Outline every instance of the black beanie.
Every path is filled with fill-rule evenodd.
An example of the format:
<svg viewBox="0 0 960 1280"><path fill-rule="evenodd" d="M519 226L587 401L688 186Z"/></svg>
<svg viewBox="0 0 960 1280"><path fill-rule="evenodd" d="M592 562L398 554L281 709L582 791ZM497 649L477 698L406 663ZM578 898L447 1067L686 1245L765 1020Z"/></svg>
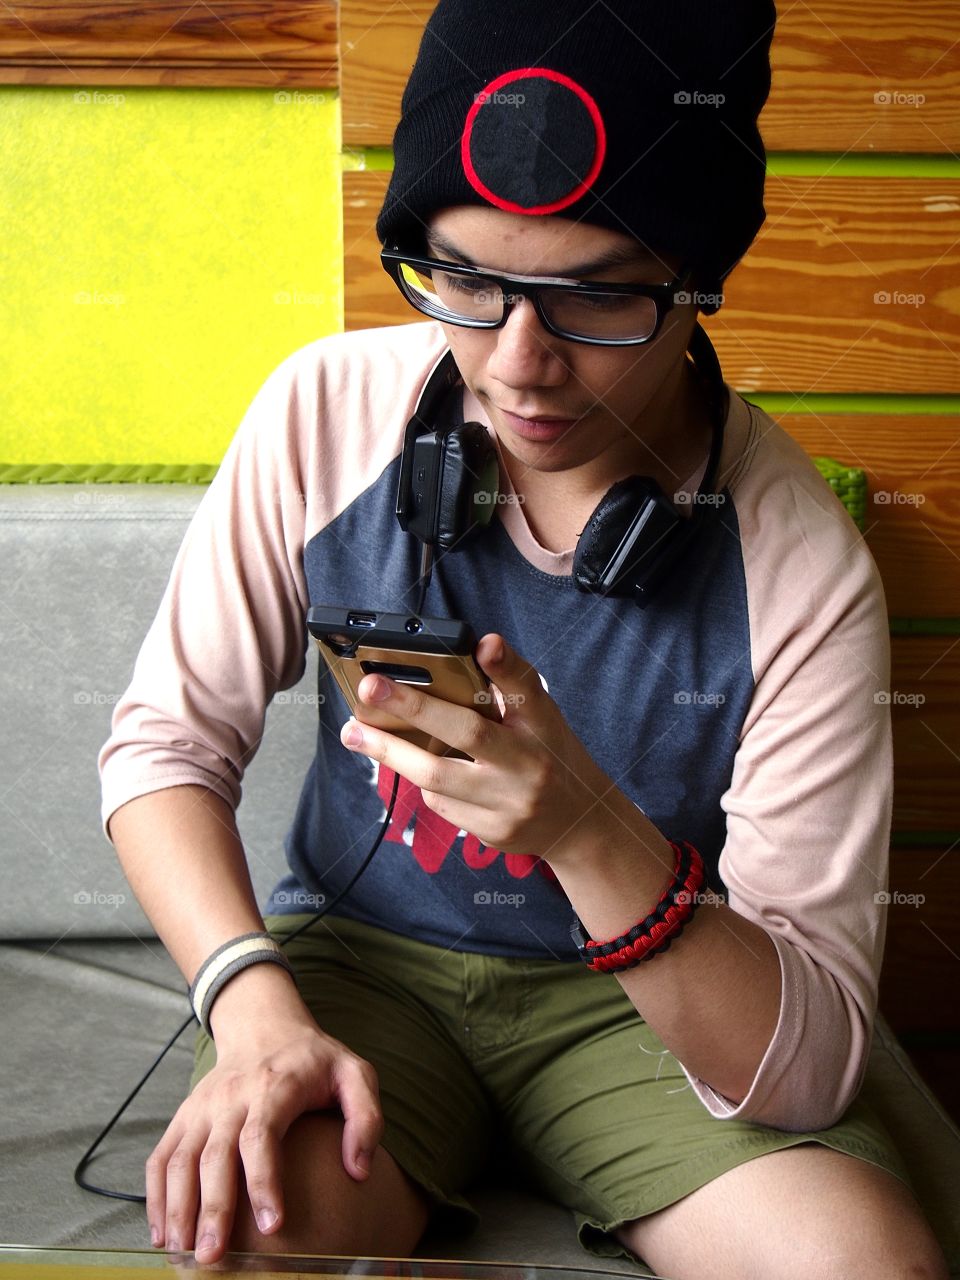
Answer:
<svg viewBox="0 0 960 1280"><path fill-rule="evenodd" d="M763 202L766 153L756 122L770 89L769 50L777 17L773 0L600 0L592 5L574 0L440 0L426 26L402 100L401 117L393 136L394 169L375 230L380 241L416 251L429 216L438 209L465 204L580 220L631 235L656 252L675 253L694 266L695 301L708 316L717 310L723 281L747 250L766 218Z"/></svg>

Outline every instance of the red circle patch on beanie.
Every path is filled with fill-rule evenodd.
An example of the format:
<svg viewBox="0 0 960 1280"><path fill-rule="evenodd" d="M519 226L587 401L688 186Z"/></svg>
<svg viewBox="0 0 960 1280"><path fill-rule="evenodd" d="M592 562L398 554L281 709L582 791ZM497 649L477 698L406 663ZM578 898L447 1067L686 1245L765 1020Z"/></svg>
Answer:
<svg viewBox="0 0 960 1280"><path fill-rule="evenodd" d="M601 168L606 150L606 132L600 111L592 96L567 75L544 67L526 67L496 76L475 97L461 134L461 159L468 182L485 200L505 211L529 214L552 214L574 203L591 187Z"/></svg>

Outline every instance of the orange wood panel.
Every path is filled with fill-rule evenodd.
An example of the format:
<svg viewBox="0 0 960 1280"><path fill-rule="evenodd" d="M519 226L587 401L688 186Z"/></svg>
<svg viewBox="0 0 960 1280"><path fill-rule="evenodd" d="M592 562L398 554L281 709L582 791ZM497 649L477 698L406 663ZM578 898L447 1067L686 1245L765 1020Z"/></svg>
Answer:
<svg viewBox="0 0 960 1280"><path fill-rule="evenodd" d="M929 0L904 6L901 0L872 0L871 4L837 0L809 0L803 4L777 5L777 24L771 50L772 88L759 122L767 150L951 153L960 150L960 48L957 44L956 0ZM380 0L340 0L344 143L348 146L391 146L403 88L415 59L422 31L434 6L433 0L407 0L397 4Z"/></svg>
<svg viewBox="0 0 960 1280"><path fill-rule="evenodd" d="M238 87L336 87L339 82L336 0L314 0L310 3L290 0L205 0L201 5L184 0L151 0L143 3L97 0L13 0L0 6L0 84L139 85Z"/></svg>
<svg viewBox="0 0 960 1280"><path fill-rule="evenodd" d="M960 418L955 415L797 414L775 415L778 421L812 456L825 455L866 470L869 493L865 537L883 578L889 614L893 617L960 617Z"/></svg>
<svg viewBox="0 0 960 1280"><path fill-rule="evenodd" d="M960 198L946 195L934 179L835 178L794 177L767 179L767 220L755 242L727 282L725 306L702 321L717 349L727 381L743 391L874 393L960 393L960 290L956 283L960 259ZM345 328L409 322L417 314L406 304L380 265L375 223L388 187L388 171L351 171L343 174Z"/></svg>

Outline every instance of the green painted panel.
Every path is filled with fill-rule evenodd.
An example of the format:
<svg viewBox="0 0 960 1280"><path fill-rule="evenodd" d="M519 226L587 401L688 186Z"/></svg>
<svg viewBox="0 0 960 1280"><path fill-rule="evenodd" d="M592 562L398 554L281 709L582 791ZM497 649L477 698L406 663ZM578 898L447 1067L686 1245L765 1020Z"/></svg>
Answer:
<svg viewBox="0 0 960 1280"><path fill-rule="evenodd" d="M898 178L929 177L960 180L960 158L951 155L904 153L865 153L783 152L767 151L767 172L775 176L894 177ZM350 169L390 170L393 166L393 153L390 147L345 148L343 155L343 168Z"/></svg>

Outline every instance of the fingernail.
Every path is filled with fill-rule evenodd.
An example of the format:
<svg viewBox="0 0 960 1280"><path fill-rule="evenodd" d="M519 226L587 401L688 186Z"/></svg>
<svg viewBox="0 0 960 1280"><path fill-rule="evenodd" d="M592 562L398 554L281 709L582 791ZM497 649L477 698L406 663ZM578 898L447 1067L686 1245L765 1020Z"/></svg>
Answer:
<svg viewBox="0 0 960 1280"><path fill-rule="evenodd" d="M154 1226L150 1226L150 1234L151 1242L154 1247L158 1246L160 1242L160 1231Z"/></svg>
<svg viewBox="0 0 960 1280"><path fill-rule="evenodd" d="M347 745L355 746L360 744L364 738L361 730L355 723L347 727L343 735L342 741Z"/></svg>
<svg viewBox="0 0 960 1280"><path fill-rule="evenodd" d="M491 665L498 663L504 658L504 646L502 640L497 640L488 660Z"/></svg>
<svg viewBox="0 0 960 1280"><path fill-rule="evenodd" d="M213 1232L208 1230L202 1235L197 1244L196 1248L196 1252L204 1251L210 1249L217 1247L217 1240L216 1236Z"/></svg>
<svg viewBox="0 0 960 1280"><path fill-rule="evenodd" d="M357 1154L356 1161L357 1166L365 1173L369 1173L371 1164L371 1154L367 1151L361 1151Z"/></svg>
<svg viewBox="0 0 960 1280"><path fill-rule="evenodd" d="M166 1248L170 1252L179 1252L180 1250L179 1240L175 1237L168 1238Z"/></svg>
<svg viewBox="0 0 960 1280"><path fill-rule="evenodd" d="M379 679L376 683L369 696L374 701L382 701L391 696L392 690L388 681Z"/></svg>
<svg viewBox="0 0 960 1280"><path fill-rule="evenodd" d="M258 1211L256 1217L259 1229L263 1232L267 1231L278 1221L278 1215L273 1209L265 1208Z"/></svg>

